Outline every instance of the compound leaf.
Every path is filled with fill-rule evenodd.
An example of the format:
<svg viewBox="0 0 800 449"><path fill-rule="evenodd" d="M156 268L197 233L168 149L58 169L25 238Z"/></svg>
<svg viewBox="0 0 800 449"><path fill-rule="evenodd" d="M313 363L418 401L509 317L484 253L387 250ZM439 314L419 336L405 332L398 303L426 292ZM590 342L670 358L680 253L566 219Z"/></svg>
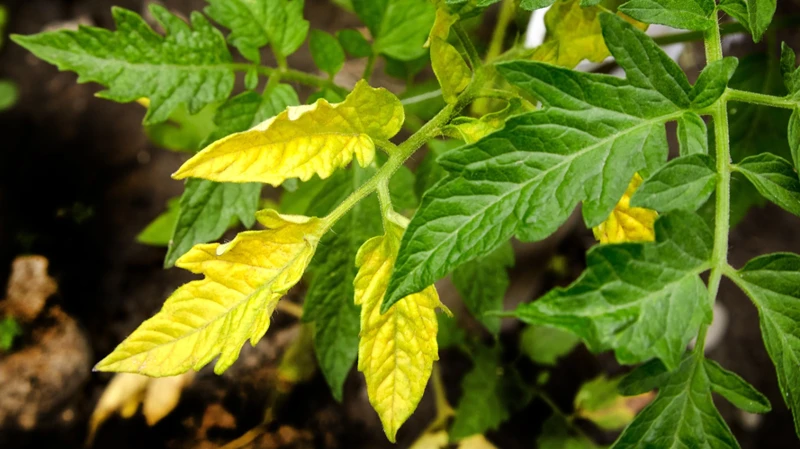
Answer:
<svg viewBox="0 0 800 449"><path fill-rule="evenodd" d="M633 421L614 444L611 449L621 449L646 447L655 449L681 447L704 449L738 449L739 446L727 425L714 405L712 395L712 385L706 370L702 354L690 353L684 357L677 369L665 376L665 384L659 385L659 392L656 400L647 406Z"/></svg>
<svg viewBox="0 0 800 449"><path fill-rule="evenodd" d="M219 356L214 372L222 373L235 362L244 343L249 339L253 345L261 339L269 327L271 315L281 297L299 281L308 264L325 229L324 222L316 218L282 215L270 210L259 212L258 219L268 230L241 232L230 243L197 245L177 261L177 265L195 273L206 275L204 279L190 282L180 287L168 298L160 312L145 322L94 368L100 371L131 372L156 377L178 375L191 369L198 370Z"/></svg>
<svg viewBox="0 0 800 449"><path fill-rule="evenodd" d="M537 301L517 307L516 315L527 323L557 327L570 331L581 337L590 349L595 352L613 349L621 364L641 363L657 355L670 369L677 366L686 346L702 324L711 321L711 311L707 291L699 275L708 268L712 244L712 234L700 217L690 212L677 211L661 217L656 223L656 243L603 245L592 248L587 255L587 269L578 280L568 287L554 289Z"/></svg>
<svg viewBox="0 0 800 449"><path fill-rule="evenodd" d="M184 164L173 176L177 179L196 177L225 182L261 182L277 186L287 179L295 177L305 181L316 174L323 178L330 176L336 169L346 166L355 157L362 167L370 164L376 155L373 139L384 140L391 138L399 131L404 119L403 107L395 96L383 88L372 88L362 79L343 102L332 104L321 98L311 105L291 107L274 117L247 131L231 135L208 146Z"/></svg>
<svg viewBox="0 0 800 449"><path fill-rule="evenodd" d="M689 83L675 63L660 51L650 38L620 18L607 14L602 17L610 46L629 73L636 73L636 84L607 75L580 73L538 62L517 61L498 65L499 71L508 81L543 101L544 109L512 117L503 128L474 143L449 152L439 158L439 163L449 174L427 192L405 235L384 307L388 308L397 299L424 288L462 264L489 253L516 234L523 241L541 240L554 232L581 201L586 225L593 228L606 220L625 192L635 173L643 169L654 171L666 160L667 144L664 123L682 115L681 109L658 90L680 90L688 105ZM654 52L638 58L629 57L636 49L646 48ZM660 61L672 68L658 67ZM603 170L612 165L615 170Z"/></svg>
<svg viewBox="0 0 800 449"><path fill-rule="evenodd" d="M199 13L191 14L191 26L162 7L152 3L150 10L166 31L164 36L157 34L137 13L118 7L111 8L117 31L81 26L77 31L62 30L27 36L12 36L13 40L47 62L57 65L60 70L71 70L79 75L78 82L97 82L109 88L97 94L103 98L120 102L131 102L145 97L151 102L143 122L147 125L165 121L181 105L186 105L190 113L195 114L207 105L226 100L234 85L235 75L231 65L232 59L223 36Z"/></svg>

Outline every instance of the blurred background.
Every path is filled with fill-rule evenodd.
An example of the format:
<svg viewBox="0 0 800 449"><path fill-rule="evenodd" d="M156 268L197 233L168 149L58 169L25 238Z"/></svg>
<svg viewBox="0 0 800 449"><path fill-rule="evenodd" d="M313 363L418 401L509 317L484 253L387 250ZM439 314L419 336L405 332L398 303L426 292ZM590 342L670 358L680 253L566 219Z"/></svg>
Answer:
<svg viewBox="0 0 800 449"><path fill-rule="evenodd" d="M20 316L18 335L0 355L0 448L81 447L87 442L90 417L112 375L91 372L91 367L143 321L159 309L167 295L193 276L179 269L162 270L164 249L139 243L136 236L165 210L168 199L181 195L183 185L169 177L188 155L165 150L152 143L140 125L146 109L136 104L116 104L93 97L99 86L77 84L74 73L62 73L6 39L0 51L0 89L16 89L16 99L0 113L0 284L9 283L0 314ZM233 447L262 448L360 448L409 447L434 417L434 397L429 390L416 413L401 430L396 447L388 443L368 402L362 375L353 369L346 384L343 403L334 401L321 374L288 389L281 389L276 378L282 355L300 331L293 316L278 312L267 337L255 349L246 344L239 361L221 377L207 369L166 389L181 394L176 408L152 426L135 408L128 419L110 412L91 443L98 448L219 448L244 435ZM790 414L780 396L773 366L762 344L755 308L731 283L723 281L709 356L740 375L771 399L773 411L765 416L748 415L719 400L718 406L744 448L798 448ZM516 257L505 307L534 299L550 288L572 282L583 269L585 251L596 242L578 218L546 241L530 245L515 244ZM29 34L81 24L113 28L109 7L118 5L146 15L146 0L14 0L1 2L8 14L5 33ZM733 193L755 204L732 231L731 262L737 267L756 255L780 251L800 252L800 219L758 200L744 185ZM610 354L592 355L581 345L551 368L547 392L562 409L570 411L580 385L602 374L612 376L624 373ZM781 39L800 44L800 29L785 29L759 46L742 34L726 37L726 53L748 59L755 72L739 80L742 89L779 92L780 74L769 69L766 53L775 59ZM754 107L732 111L732 125L743 144L778 151L785 145L787 113ZM551 409L542 401L534 398L487 438L500 448L532 448ZM331 1L307 0L305 17L313 27L333 32L346 27L363 27L356 16ZM442 350L440 369L450 404L458 403L461 378L470 368L470 359L455 349ZM452 306L461 325L479 338L489 338L458 304L458 294L446 280L439 286L445 303ZM690 43L674 53L693 79L703 62L702 48ZM509 319L502 325L501 340L510 353L519 353L521 325ZM476 40L487 42L499 9L497 4L474 24ZM205 6L203 0L166 0L159 3L184 16ZM349 61L337 81L351 86L363 71L364 59ZM317 71L305 46L288 60L296 70ZM405 85L378 68L372 82L401 94ZM611 443L616 434L585 422L581 426L600 443ZM534 379L542 370L528 360L518 360L520 374ZM511 22L510 39L522 34L528 26L527 16ZM782 0L779 15L800 14L797 2ZM302 301L302 287L290 293L291 300ZM311 92L296 85L302 101ZM417 80L432 79L432 73L422 72ZM267 410L270 422L261 424Z"/></svg>

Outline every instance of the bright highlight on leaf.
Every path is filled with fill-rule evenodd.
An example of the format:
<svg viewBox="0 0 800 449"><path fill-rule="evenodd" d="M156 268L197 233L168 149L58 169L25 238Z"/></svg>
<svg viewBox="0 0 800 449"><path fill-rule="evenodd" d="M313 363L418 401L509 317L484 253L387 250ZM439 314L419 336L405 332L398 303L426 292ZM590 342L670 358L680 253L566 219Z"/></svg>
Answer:
<svg viewBox="0 0 800 449"><path fill-rule="evenodd" d="M343 102L334 104L322 99L311 105L290 107L285 111L247 131L231 135L212 144L187 161L172 177L178 179L196 177L223 182L261 182L276 186L291 178L309 179L315 174L325 179L339 168L345 167L355 157L362 167L372 163L375 153L374 140L387 140L399 131L404 119L403 106L395 96L385 89L371 87L361 80Z"/></svg>
<svg viewBox="0 0 800 449"><path fill-rule="evenodd" d="M435 309L441 305L436 290L432 285L421 292L403 298L385 313L381 314L381 306L397 254L404 227L399 224L386 219L386 235L369 239L359 250L356 260L359 271L354 282L356 304L361 305L361 327L358 369L365 374L370 402L380 416L387 437L393 442L399 428L413 412L421 399L432 370L433 362L438 359L437 329L438 325Z"/></svg>
<svg viewBox="0 0 800 449"><path fill-rule="evenodd" d="M95 367L101 371L131 372L157 377L176 375L192 369L198 370L220 355L214 371L221 374L236 361L242 346L248 339L254 346L263 336L269 327L271 314L281 297L299 281L314 252L325 227L323 220L301 216L281 215L270 209L257 214L257 218L268 230L243 232L226 244L198 244L177 261L177 266L205 276L203 280L193 281L182 286L168 299L160 312L143 324Z"/></svg>
<svg viewBox="0 0 800 449"><path fill-rule="evenodd" d="M631 181L628 188L606 221L593 229L594 235L601 244L613 243L636 242L646 242L655 240L654 226L658 213L650 209L631 207L630 200L632 196L643 182L642 178L637 172Z"/></svg>

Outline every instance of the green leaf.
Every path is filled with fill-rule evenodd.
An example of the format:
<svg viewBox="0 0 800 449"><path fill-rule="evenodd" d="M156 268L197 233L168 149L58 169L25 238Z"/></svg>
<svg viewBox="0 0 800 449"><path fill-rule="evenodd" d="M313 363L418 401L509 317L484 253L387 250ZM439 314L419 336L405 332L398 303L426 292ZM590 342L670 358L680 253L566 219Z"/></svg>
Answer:
<svg viewBox="0 0 800 449"><path fill-rule="evenodd" d="M57 65L60 70L69 70L78 73L80 82L98 82L109 89L98 93L100 97L119 102L130 102L144 97L150 99L150 106L144 120L147 125L165 121L182 104L187 106L189 113L195 114L207 105L225 100L233 88L235 76L231 63L232 59L223 36L198 12L191 14L191 27L161 6L151 3L150 10L166 31L166 36L158 35L137 13L117 7L112 8L112 14L117 27L117 32L93 27L80 27L78 31L62 30L27 36L12 36L13 40L47 62Z"/></svg>
<svg viewBox="0 0 800 449"><path fill-rule="evenodd" d="M668 375L665 384L660 385L657 398L642 411L638 415L613 445L612 449L642 448L665 449L679 447L698 449L737 449L739 446L727 425L715 407L711 393L712 387L706 371L702 354L690 353L685 356L677 369Z"/></svg>
<svg viewBox="0 0 800 449"><path fill-rule="evenodd" d="M411 61L427 53L423 46L434 21L435 13L435 7L430 1L422 0L353 0L353 5L357 15L369 28L374 39L373 46L375 53L382 54L403 61Z"/></svg>
<svg viewBox="0 0 800 449"><path fill-rule="evenodd" d="M797 68L797 62L796 55L793 49L783 42L781 52L780 64L785 86L789 92L790 96L795 97L798 91L800 91L800 69Z"/></svg>
<svg viewBox="0 0 800 449"><path fill-rule="evenodd" d="M557 0L520 0L520 7L527 10L532 10L544 8L552 5Z"/></svg>
<svg viewBox="0 0 800 449"><path fill-rule="evenodd" d="M209 135L215 128L214 118L217 113L219 105L213 104L207 106L195 115L190 114L185 105L181 105L172 113L167 121L151 125L146 125L144 128L147 135L156 145L174 151L180 151L195 152L199 150Z"/></svg>
<svg viewBox="0 0 800 449"><path fill-rule="evenodd" d="M180 200L180 209L164 262L165 268L172 267L179 258L190 250L194 245L219 239L229 227L232 219L237 218L248 228L254 223L262 186L257 183L220 183L194 178L186 181L184 192Z"/></svg>
<svg viewBox="0 0 800 449"><path fill-rule="evenodd" d="M343 49L338 40L329 33L316 29L311 31L309 46L312 58L316 65L322 70L332 76L339 72L344 65L345 59L345 54Z"/></svg>
<svg viewBox="0 0 800 449"><path fill-rule="evenodd" d="M701 31L717 25L716 18L712 15L715 11L715 0L632 0L619 7L620 11L640 21L653 24L659 24L682 29Z"/></svg>
<svg viewBox="0 0 800 449"><path fill-rule="evenodd" d="M372 54L372 46L366 39L361 32L354 29L344 29L337 32L337 37L344 50L351 56L356 58L367 57Z"/></svg>
<svg viewBox="0 0 800 449"><path fill-rule="evenodd" d="M438 326L437 341L440 350L452 348L459 348L466 344L467 340L467 335L465 330L459 326L455 317L451 317L444 313L437 313Z"/></svg>
<svg viewBox="0 0 800 449"><path fill-rule="evenodd" d="M404 236L384 309L401 298L424 288L462 264L487 254L514 235L524 241L541 240L554 232L571 214L578 203L582 202L584 221L588 227L595 227L607 218L625 192L634 174L643 169L654 171L666 160L667 144L664 123L678 118L683 112L675 104L653 87L682 91L688 106L689 84L682 72L680 82L669 76L678 68L647 36L619 18L605 13L602 18L607 39L619 62L635 75L635 83L607 75L580 73L538 62L517 61L498 65L498 71L510 82L536 97L543 103L544 109L512 117L503 128L475 143L444 154L438 161L449 175L426 193ZM638 55L636 49L651 49L653 54ZM606 165L615 167L614 171L602 170Z"/></svg>
<svg viewBox="0 0 800 449"><path fill-rule="evenodd" d="M719 394L724 397L734 405L740 409L752 413L766 413L771 411L771 405L768 399L747 382L738 375L722 368L716 361L705 359L705 370L711 383L711 387L712 391Z"/></svg>
<svg viewBox="0 0 800 449"><path fill-rule="evenodd" d="M516 371L510 368L501 369L501 350L499 346L492 348L480 346L473 351L473 368L465 376L462 382L463 394L458 404L455 417L450 432L450 440L456 441L491 430L495 430L510 417L511 412L525 406L532 398L532 393L524 384Z"/></svg>
<svg viewBox="0 0 800 449"><path fill-rule="evenodd" d="M734 170L744 174L762 195L784 209L800 217L800 181L792 165L784 159L770 153L764 153L759 155L749 157L734 166Z"/></svg>
<svg viewBox="0 0 800 449"><path fill-rule="evenodd" d="M17 86L13 81L7 80L0 80L0 112L9 109L15 105L19 97L19 94Z"/></svg>
<svg viewBox="0 0 800 449"><path fill-rule="evenodd" d="M402 165L392 177L389 182L390 197L395 210L402 213L412 211L417 208L419 201L414 189L416 182L416 176L411 170Z"/></svg>
<svg viewBox="0 0 800 449"><path fill-rule="evenodd" d="M418 197L422 197L425 192L446 176L446 171L438 164L437 159L446 152L463 145L463 143L457 140L430 140L428 143L428 152L420 164L417 169L416 176L415 191Z"/></svg>
<svg viewBox="0 0 800 449"><path fill-rule="evenodd" d="M287 56L295 52L304 42L309 29L309 22L303 19L304 0L206 0L210 5L204 10L211 18L231 30L228 40L234 46L248 59L256 63L260 62L259 49L269 44L279 58Z"/></svg>
<svg viewBox="0 0 800 449"><path fill-rule="evenodd" d="M521 333L520 342L520 351L527 356L535 363L542 365L553 366L557 364L558 359L565 356L574 350L576 346L580 344L580 339L572 333L557 328L545 326L530 325Z"/></svg>
<svg viewBox="0 0 800 449"><path fill-rule="evenodd" d="M536 446L539 449L596 449L598 446L584 436L571 433L571 424L567 422L565 418L558 414L553 414L543 423L541 434L537 437Z"/></svg>
<svg viewBox="0 0 800 449"><path fill-rule="evenodd" d="M171 198L167 204L167 210L150 223L142 232L137 235L136 240L141 243L154 246L160 246L167 247L173 234L178 218L180 209L178 198Z"/></svg>
<svg viewBox="0 0 800 449"><path fill-rule="evenodd" d="M257 183L220 183L199 179L188 179L180 203L180 212L165 260L165 267L170 267L195 244L208 242L220 238L229 226L232 219L238 218L247 228L253 225L262 186ZM243 131L273 116L286 108L300 103L293 89L287 85L277 85L265 97L249 90L230 99L218 109L214 121L218 127L207 140L214 141L235 132Z"/></svg>
<svg viewBox="0 0 800 449"><path fill-rule="evenodd" d="M793 413L796 432L800 435L800 358L800 293L800 255L785 253L779 253L759 257L750 261L732 278L748 295L752 299L759 311L761 332L768 352L775 365L779 383L784 400Z"/></svg>
<svg viewBox="0 0 800 449"><path fill-rule="evenodd" d="M509 285L508 268L514 266L514 252L510 242L506 242L487 256L467 263L455 269L451 279L459 292L467 308L492 334L497 335L500 330L500 317L487 315L487 312L502 311L504 297Z"/></svg>
<svg viewBox="0 0 800 449"><path fill-rule="evenodd" d="M679 142L681 156L687 156L695 154L707 155L709 153L708 144L708 131L704 120L697 114L693 112L687 112L678 118L677 125L677 134Z"/></svg>
<svg viewBox="0 0 800 449"><path fill-rule="evenodd" d="M721 97L735 73L739 63L738 59L733 57L726 57L720 60L712 62L705 67L698 78L689 95L693 109L701 109L710 106Z"/></svg>
<svg viewBox="0 0 800 449"><path fill-rule="evenodd" d="M636 414L636 410L632 408L628 400L621 396L618 388L621 378L607 378L604 374L582 384L574 399L575 416L589 420L604 430L621 430L633 420Z"/></svg>
<svg viewBox="0 0 800 449"><path fill-rule="evenodd" d="M613 349L620 364L633 364L642 362L656 356L671 368L676 367L689 341L695 336L700 325L711 321L711 309L706 288L699 275L708 268L712 245L712 233L698 215L684 211L676 211L660 217L656 224L656 242L641 244L602 245L592 248L587 255L587 269L578 280L566 288L556 288L537 301L519 306L516 312L517 317L528 323L558 327L579 335L594 353Z"/></svg>
<svg viewBox="0 0 800 449"><path fill-rule="evenodd" d="M759 42L772 21L777 5L777 0L721 0L719 5L720 9L732 16L743 25L752 35L755 42Z"/></svg>
<svg viewBox="0 0 800 449"><path fill-rule="evenodd" d="M800 170L800 109L795 109L790 118L788 133L788 140L790 147L792 159L794 163L795 170Z"/></svg>
<svg viewBox="0 0 800 449"><path fill-rule="evenodd" d="M629 396L633 396L649 392L666 384L671 374L670 372L659 359L652 359L638 367L622 379L618 386L619 391L624 395Z"/></svg>
<svg viewBox="0 0 800 449"><path fill-rule="evenodd" d="M14 340L23 333L22 329L14 318L10 317L7 317L0 321L0 351L8 351L12 348Z"/></svg>
<svg viewBox="0 0 800 449"><path fill-rule="evenodd" d="M631 206L652 209L663 213L680 209L695 211L705 203L714 191L716 184L717 176L713 160L707 155L696 154L680 157L672 160L662 167L642 184L631 199Z"/></svg>
<svg viewBox="0 0 800 449"><path fill-rule="evenodd" d="M382 233L380 206L374 196L360 202L343 217L321 241L316 255L308 269L312 276L303 307L303 321L314 322L314 346L320 368L336 400L341 402L343 395L343 385L356 359L358 352L360 318L360 308L355 305L353 281L358 271L354 260L360 246L369 238ZM324 187L311 201L307 213L312 216L324 216L374 174L375 168L362 168L355 165L347 169L335 172L333 176L324 181Z"/></svg>

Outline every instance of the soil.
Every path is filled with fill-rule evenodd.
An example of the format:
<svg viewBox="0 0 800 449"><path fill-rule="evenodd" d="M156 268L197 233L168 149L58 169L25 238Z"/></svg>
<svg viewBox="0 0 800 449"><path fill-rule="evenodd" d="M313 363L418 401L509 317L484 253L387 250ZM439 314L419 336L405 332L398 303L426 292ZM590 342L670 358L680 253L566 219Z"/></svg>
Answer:
<svg viewBox="0 0 800 449"><path fill-rule="evenodd" d="M183 186L169 177L186 157L151 145L140 126L144 110L135 104L118 104L94 98L99 86L76 84L76 75L60 72L10 42L0 51L0 78L12 78L20 88L20 102L11 110L0 114L0 135L4 136L0 158L0 283L8 279L13 258L23 254L40 254L50 260L49 272L58 285L58 293L50 301L44 333L35 341L48 341L42 348L61 348L63 358L43 350L27 356L68 366L36 368L70 375L52 377L28 400L50 410L36 421L0 427L0 448L83 447L91 411L111 376L90 371L91 366L158 309L170 292L193 276L178 269L162 270L163 250L136 243L135 236L164 209L167 200L180 194ZM321 375L295 388L288 396L276 398L273 389L276 360L295 332L293 318L279 312L267 337L255 348L245 347L240 361L222 377L204 369L183 395L177 408L154 427L148 427L140 413L131 419L112 418L102 426L93 445L98 449L219 447L259 425L268 403L275 404L272 423L242 448L375 448L408 447L433 417L433 396L427 393L417 412L401 430L396 447L386 441L376 416L368 404L362 376L354 370L346 383L344 403L334 402ZM773 368L761 341L755 309L734 286L723 282L720 297L730 320L722 343L708 354L727 368L739 373L771 399L774 411L760 419L740 414L722 400L718 403L744 449L798 448L790 415L781 399ZM554 237L537 245L519 245L508 307L517 302L531 300L553 285L567 283L582 271L585 250L594 242L577 218ZM143 12L143 0L13 0L3 2L10 10L10 33L29 34L66 23L113 27L109 9L112 4ZM731 261L737 267L758 254L776 251L800 251L799 219L771 206L753 212L732 232ZM583 347L569 356L553 371L549 388L556 402L568 410L578 385L601 372L623 373L609 354L591 355ZM488 437L500 448L530 448L549 410L541 401L534 401ZM307 16L314 27L332 30L359 25L356 18L324 0L306 0ZM468 359L455 351L442 352L442 372L451 402L457 403L460 379L470 366ZM183 13L204 8L203 0L168 0L161 3ZM567 275L560 277L545 268L554 254L567 257ZM519 324L505 321L501 340L513 349L518 339ZM313 65L305 48L289 60L292 67L312 71ZM443 298L459 312L452 287L443 284ZM73 392L68 397L40 405L58 389ZM611 442L614 436L587 428L600 442ZM536 376L533 367L522 368L525 375Z"/></svg>

